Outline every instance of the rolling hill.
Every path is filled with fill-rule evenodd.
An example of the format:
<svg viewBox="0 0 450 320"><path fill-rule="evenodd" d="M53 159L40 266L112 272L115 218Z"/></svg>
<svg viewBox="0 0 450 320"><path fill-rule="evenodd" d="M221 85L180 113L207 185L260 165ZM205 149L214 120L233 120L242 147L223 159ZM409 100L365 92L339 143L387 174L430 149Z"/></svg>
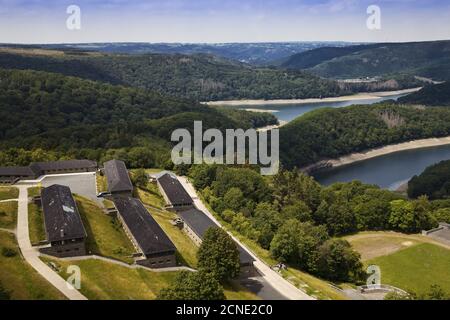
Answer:
<svg viewBox="0 0 450 320"><path fill-rule="evenodd" d="M374 77L378 77L397 74L405 74L430 78L434 80L445 80L450 78L450 41L433 41L429 42L397 43L384 43L367 45L353 46L342 48L335 48L329 47L316 49L295 55L282 64L282 68L293 69L307 69L313 73L323 77L340 79Z"/></svg>
<svg viewBox="0 0 450 320"><path fill-rule="evenodd" d="M444 82L446 83L437 84L424 87L423 89L417 92L407 96L403 97L398 100L401 103L405 103L422 105L433 106L450 106L450 82Z"/></svg>
<svg viewBox="0 0 450 320"><path fill-rule="evenodd" d="M87 50L109 53L132 54L145 54L152 53L193 55L194 54L209 54L236 61L243 62L255 65L264 65L276 60L283 59L297 53L325 46L335 46L339 47L349 45L348 43L340 42L264 42L262 43L162 43L89 43L54 45L39 45L43 48L57 49L61 48Z"/></svg>
<svg viewBox="0 0 450 320"><path fill-rule="evenodd" d="M276 118L270 114L256 114L239 110L227 110L209 107L190 100L168 97L155 92L134 88L108 84L52 73L34 71L4 70L0 69L0 155L0 165L25 164L41 157L44 160L54 157L81 157L96 160L118 153L133 167L133 160L146 161L147 166L164 166L170 158L170 133L177 128L192 129L194 120L203 121L203 128L217 128L223 130L229 128L247 128L277 123ZM43 150L46 152L26 153L37 149Z"/></svg>
<svg viewBox="0 0 450 320"><path fill-rule="evenodd" d="M302 71L293 71L277 70L269 68L256 68L249 65L205 54L188 55L174 54L157 54L135 55L106 54L95 52L70 51L15 48L2 48L0 52L0 68L15 69L28 69L51 72L93 80L147 89L176 97L187 98L203 101L239 99L268 99L301 98L336 96L351 93L346 89L342 89L335 81L323 79Z"/></svg>

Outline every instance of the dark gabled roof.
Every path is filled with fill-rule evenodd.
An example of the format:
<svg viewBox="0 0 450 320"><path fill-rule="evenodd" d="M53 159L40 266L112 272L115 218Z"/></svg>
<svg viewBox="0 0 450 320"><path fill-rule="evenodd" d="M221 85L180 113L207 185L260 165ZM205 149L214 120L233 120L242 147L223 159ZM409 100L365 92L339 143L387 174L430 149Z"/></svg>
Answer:
<svg viewBox="0 0 450 320"><path fill-rule="evenodd" d="M35 174L31 169L30 167L0 167L0 176L34 176Z"/></svg>
<svg viewBox="0 0 450 320"><path fill-rule="evenodd" d="M192 199L184 188L175 176L169 173L166 173L158 178L159 183L163 189L169 200L172 205L184 205L193 203Z"/></svg>
<svg viewBox="0 0 450 320"><path fill-rule="evenodd" d="M212 227L220 227L203 212L195 208L191 209L177 212L180 217L198 237L203 238L207 230ZM249 264L256 260L254 260L249 253L238 244L237 245L240 257L241 264Z"/></svg>
<svg viewBox="0 0 450 320"><path fill-rule="evenodd" d="M95 161L87 160L61 160L63 161L39 162L35 162L26 167L4 167L0 168L0 176L33 176L37 177L44 174L44 171L57 170L66 170L75 169L77 170L87 168L93 169L97 168L97 164Z"/></svg>
<svg viewBox="0 0 450 320"><path fill-rule="evenodd" d="M201 211L195 208L191 209L177 212L181 218L190 228L196 235L202 239L208 229L212 227L220 227L216 223L205 214Z"/></svg>
<svg viewBox="0 0 450 320"><path fill-rule="evenodd" d="M32 163L30 166L36 165L41 171L56 170L61 170L80 169L89 168L93 169L97 168L97 164L95 161L87 160L60 160L62 161L40 162Z"/></svg>
<svg viewBox="0 0 450 320"><path fill-rule="evenodd" d="M133 192L133 186L129 176L128 171L124 162L119 160L112 160L104 163L105 174L107 178L108 191L113 193L116 192Z"/></svg>
<svg viewBox="0 0 450 320"><path fill-rule="evenodd" d="M86 238L87 235L75 202L69 187L60 185L52 185L52 186L42 189L41 193L42 205L44 216L45 227L47 235L47 240L51 242L56 241L75 239Z"/></svg>
<svg viewBox="0 0 450 320"><path fill-rule="evenodd" d="M115 197L113 201L119 213L144 255L148 256L160 253L174 252L177 249L158 224L143 205L141 201L137 199L129 197Z"/></svg>

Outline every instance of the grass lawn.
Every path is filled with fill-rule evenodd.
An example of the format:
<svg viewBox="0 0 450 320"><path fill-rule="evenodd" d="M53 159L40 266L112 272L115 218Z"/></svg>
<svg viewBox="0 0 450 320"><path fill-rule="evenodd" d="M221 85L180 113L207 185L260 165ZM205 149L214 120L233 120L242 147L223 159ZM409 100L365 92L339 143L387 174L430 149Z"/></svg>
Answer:
<svg viewBox="0 0 450 320"><path fill-rule="evenodd" d="M55 259L41 258L45 261L51 261L57 264L60 268L59 274L65 279L69 276L66 272L68 266L72 264L79 265L81 272L81 293L85 295L88 299L97 300L116 299L133 300L150 300L155 299L160 290L169 286L174 280L178 272L154 272L143 269L132 269L100 260L66 261ZM256 299L257 297L237 284L232 283L225 288L225 294L228 299Z"/></svg>
<svg viewBox="0 0 450 320"><path fill-rule="evenodd" d="M423 243L396 252L388 255L369 260L365 263L368 265L378 265L381 269L381 279L382 283L389 284L398 287L407 291L422 294L428 292L431 285L438 284L445 292L450 293L450 250L430 243Z"/></svg>
<svg viewBox="0 0 450 320"><path fill-rule="evenodd" d="M105 175L101 175L98 171L96 174L97 192L106 192L107 190L107 180Z"/></svg>
<svg viewBox="0 0 450 320"><path fill-rule="evenodd" d="M65 279L69 276L66 272L68 266L74 264L79 266L81 271L81 293L85 295L88 299L97 300L116 300L120 299L129 300L146 300L155 299L160 290L168 286L173 280L178 272L165 272L159 273L141 269L133 269L103 261L91 259L80 261L65 261L54 259L43 258L44 261L54 261L60 268L59 274Z"/></svg>
<svg viewBox="0 0 450 320"><path fill-rule="evenodd" d="M41 190L43 188L39 187L30 187L32 188L28 188L28 197L33 197L40 196Z"/></svg>
<svg viewBox="0 0 450 320"><path fill-rule="evenodd" d="M165 203L159 191L157 186L151 183L148 183L146 187L147 188L139 188L139 187L135 189L136 197L140 199L143 203L148 205L160 208L163 208Z"/></svg>
<svg viewBox="0 0 450 320"><path fill-rule="evenodd" d="M0 187L0 200L17 199L19 195L19 191L17 188L13 187Z"/></svg>
<svg viewBox="0 0 450 320"><path fill-rule="evenodd" d="M0 203L0 227L2 228L11 229L15 229L17 221L17 217L18 203L15 201L10 201L8 202L4 202Z"/></svg>
<svg viewBox="0 0 450 320"><path fill-rule="evenodd" d="M314 296L318 299L325 300L344 300L348 298L331 287L329 282L318 278L288 265L288 270L282 272L282 276L298 288L300 288L308 294ZM245 237L234 230L231 225L223 220L220 216L216 214L204 199L201 194L197 193L199 197L210 211L226 230L230 232L255 254L268 265L274 265L279 262L272 258L269 251L262 248L254 241Z"/></svg>
<svg viewBox="0 0 450 320"><path fill-rule="evenodd" d="M35 300L40 299L45 300L66 299L63 295L43 278L39 274L35 272L33 268L26 263L20 255L14 235L0 231L0 246L2 251L5 248L11 248L16 250L17 254L13 257L6 257L0 252L0 282L3 288L10 293L11 299L24 300Z"/></svg>
<svg viewBox="0 0 450 320"><path fill-rule="evenodd" d="M178 216L174 213L165 211L164 213L160 212L156 212L155 210L150 210L153 217L173 242L177 249L177 260L183 264L194 268L197 266L197 258L196 256L198 249L194 242L190 239L188 235L177 227L172 225L171 221Z"/></svg>
<svg viewBox="0 0 450 320"><path fill-rule="evenodd" d="M372 232L360 232L356 234L344 237L344 239L350 242L353 248L361 254L362 261L368 260L394 253L401 250L423 243L429 243L446 246L435 241L434 239L417 234L406 234L395 232L384 231L376 232L370 231Z"/></svg>
<svg viewBox="0 0 450 320"><path fill-rule="evenodd" d="M97 206L94 202L85 198L76 195L75 197L82 220L88 235L86 242L88 252L102 256L109 257L129 263L133 263L132 254L136 252L131 242L126 235L118 219L118 218L105 215L102 209Z"/></svg>
<svg viewBox="0 0 450 320"><path fill-rule="evenodd" d="M42 209L37 205L33 203L28 203L28 214L29 234L32 245L36 245L41 241L46 240L46 236L44 222Z"/></svg>

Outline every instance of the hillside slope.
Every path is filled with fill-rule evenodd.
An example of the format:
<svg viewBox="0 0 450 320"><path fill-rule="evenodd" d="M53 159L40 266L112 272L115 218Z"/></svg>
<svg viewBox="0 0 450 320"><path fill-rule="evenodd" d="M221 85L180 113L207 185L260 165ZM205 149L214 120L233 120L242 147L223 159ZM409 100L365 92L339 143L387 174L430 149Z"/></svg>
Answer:
<svg viewBox="0 0 450 320"><path fill-rule="evenodd" d="M399 105L387 102L369 106L352 106L344 108L334 109L329 108L316 110L298 118L284 126L280 130L280 151L281 163L288 168L295 167L303 167L323 160L335 158L356 152L378 147L412 140L450 135L450 109L445 107L425 108L417 108L413 106Z"/></svg>
<svg viewBox="0 0 450 320"><path fill-rule="evenodd" d="M437 80L444 80L450 78L450 41L433 41L431 42L397 43L384 43L369 45L354 46L342 48L321 48L299 54L292 57L282 66L286 68L299 69L308 69L319 76L339 79L373 77L389 75L399 73L430 78Z"/></svg>
<svg viewBox="0 0 450 320"><path fill-rule="evenodd" d="M445 83L433 85L428 86L417 92L399 99L399 102L404 103L423 105L432 106L450 106L450 82L445 82Z"/></svg>
<svg viewBox="0 0 450 320"><path fill-rule="evenodd" d="M129 87L117 86L50 73L33 71L0 70L0 157L0 165L29 163L32 156L47 158L55 156L83 157L98 160L106 156L110 157L118 151L126 159L133 156L133 163L130 159L131 168L138 163L150 167L157 165L163 166L170 156L170 133L177 128L192 129L194 120L203 121L203 128L217 128L223 130L229 128L247 128L277 123L276 118L270 114L258 114L237 110L231 111L211 108L189 100L169 97L153 92ZM39 148L46 151L33 155L27 154L16 148L32 151Z"/></svg>
<svg viewBox="0 0 450 320"><path fill-rule="evenodd" d="M238 99L264 99L305 98L333 96L348 94L348 90L341 89L337 82L326 80L302 71L288 71L265 68L257 68L244 64L205 54L193 55L168 54L126 55L105 54L92 52L62 51L32 51L28 49L18 49L4 48L0 50L0 67L11 69L28 69L51 72L111 83L143 88L174 96L204 101Z"/></svg>

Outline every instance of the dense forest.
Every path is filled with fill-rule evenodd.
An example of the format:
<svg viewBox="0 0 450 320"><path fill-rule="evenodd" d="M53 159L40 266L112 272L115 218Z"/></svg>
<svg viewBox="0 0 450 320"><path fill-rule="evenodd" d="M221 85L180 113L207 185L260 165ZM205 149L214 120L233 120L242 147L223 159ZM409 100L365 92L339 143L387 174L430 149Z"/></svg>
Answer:
<svg viewBox="0 0 450 320"><path fill-rule="evenodd" d="M234 167L213 165L199 165L191 167L188 173L197 189L225 223L242 235L254 241L263 248L268 249L275 259L298 267L305 271L333 281L360 281L362 266L358 255L346 241L334 238L359 231L378 230L392 230L413 233L436 226L438 219L450 219L450 203L435 204L424 197L414 200L408 200L402 195L371 185L365 185L360 182L340 183L325 187L321 186L312 178L296 170L288 171L282 170L275 176L263 177L251 168Z"/></svg>
<svg viewBox="0 0 450 320"><path fill-rule="evenodd" d="M326 48L320 48L295 55L288 60L282 65L284 68L301 69L307 69L313 73L324 77L333 78L360 78L382 76L397 74L408 74L414 76L420 76L440 80L450 79L450 41L432 41L430 42L398 43L385 43L337 48L330 47Z"/></svg>
<svg viewBox="0 0 450 320"><path fill-rule="evenodd" d="M258 68L245 64L228 60L210 55L202 54L189 55L171 54L120 55L91 52L35 50L3 48L0 52L0 67L11 69L28 69L59 73L82 78L147 89L174 96L202 101L240 99L254 99L303 98L337 96L351 93L351 91L341 88L336 81L323 79L305 72L293 70L289 71L266 68Z"/></svg>
<svg viewBox="0 0 450 320"><path fill-rule="evenodd" d="M399 102L404 103L421 105L432 106L450 106L450 82L444 82L444 83L426 86L422 90L399 99Z"/></svg>
<svg viewBox="0 0 450 320"><path fill-rule="evenodd" d="M329 108L313 111L294 120L281 128L280 133L280 149L281 163L289 168L295 167L303 167L319 161L390 144L425 138L445 136L450 135L450 109L443 107L428 108L396 104L392 102L386 102L369 106L353 106L335 109Z"/></svg>
<svg viewBox="0 0 450 320"><path fill-rule="evenodd" d="M163 96L161 94L140 89L112 85L55 74L33 71L0 70L0 116L3 120L0 124L0 165L26 164L30 161L34 161L65 157L81 157L97 160L114 157L124 158L131 167L152 166L165 166L169 162L170 148L169 142L171 132L178 128L192 129L194 120L203 121L204 128L216 128L220 129L257 127L277 123L276 117L269 114L257 114L239 110L229 110L208 107L193 101Z"/></svg>
<svg viewBox="0 0 450 320"><path fill-rule="evenodd" d="M426 168L424 172L418 176L414 176L408 183L408 196L412 198L416 198L423 195L427 195L431 199L443 199L450 198L450 161L443 161L439 163Z"/></svg>

